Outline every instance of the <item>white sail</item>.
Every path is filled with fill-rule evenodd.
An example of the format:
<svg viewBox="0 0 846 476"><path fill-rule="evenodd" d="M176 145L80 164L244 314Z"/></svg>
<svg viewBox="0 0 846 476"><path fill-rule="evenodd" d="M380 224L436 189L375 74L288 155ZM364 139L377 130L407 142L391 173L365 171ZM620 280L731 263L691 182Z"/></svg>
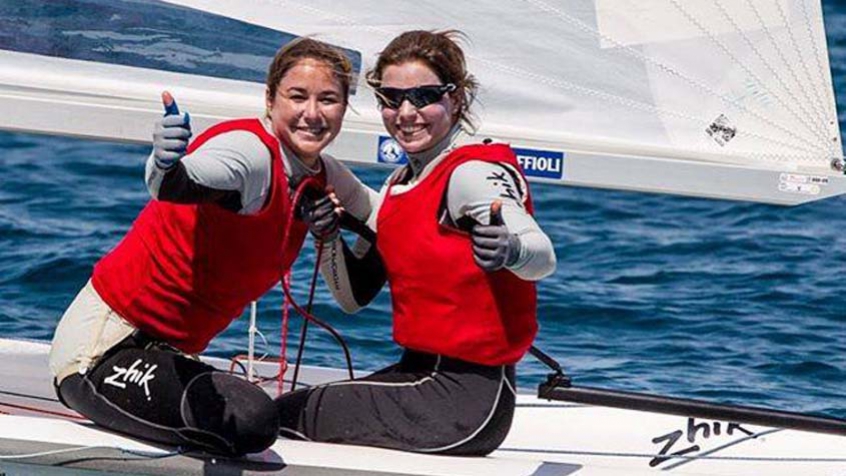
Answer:
<svg viewBox="0 0 846 476"><path fill-rule="evenodd" d="M459 29L467 35L468 66L482 84L477 110L480 136L508 141L516 148L528 175L546 182L793 204L846 193L846 179L830 165L842 152L819 0L548 0L452 2L437 0L383 2L322 0L170 0L174 4L293 34L314 36L360 54L363 72L372 65L379 51L397 34L408 29ZM263 91L262 83L204 77L204 73L184 74L3 51L0 55L0 128L148 142L153 119L161 113L157 94L164 88L172 90L184 108L190 110L200 128L222 118L261 114ZM395 154L380 154L384 134L374 100L360 75L344 130L332 151L344 161L374 163L396 158Z"/></svg>

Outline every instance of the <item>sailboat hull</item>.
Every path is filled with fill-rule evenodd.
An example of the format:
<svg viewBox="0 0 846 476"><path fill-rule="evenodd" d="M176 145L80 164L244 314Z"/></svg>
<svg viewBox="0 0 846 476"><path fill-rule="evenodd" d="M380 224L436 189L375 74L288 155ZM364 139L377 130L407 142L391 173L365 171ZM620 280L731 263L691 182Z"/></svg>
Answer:
<svg viewBox="0 0 846 476"><path fill-rule="evenodd" d="M49 469L68 472L86 470L153 475L229 474L288 474L319 475L352 474L407 475L565 475L588 476L644 475L667 470L686 475L828 475L846 472L846 448L844 437L605 407L544 401L532 395L519 395L514 423L510 434L499 450L484 458L464 458L405 453L389 450L279 439L269 450L240 459L217 458L201 454L176 454L177 449L151 444L103 430L63 406L55 398L46 365L49 346L42 342L0 339L0 361L9 363L0 368L0 456L0 470L10 474L28 474ZM311 367L302 372L307 385L343 378L344 371ZM258 370L271 374L276 368L271 364L258 364ZM208 359L217 366L228 367L230 362L220 359ZM44 454L11 460L5 458L38 453Z"/></svg>

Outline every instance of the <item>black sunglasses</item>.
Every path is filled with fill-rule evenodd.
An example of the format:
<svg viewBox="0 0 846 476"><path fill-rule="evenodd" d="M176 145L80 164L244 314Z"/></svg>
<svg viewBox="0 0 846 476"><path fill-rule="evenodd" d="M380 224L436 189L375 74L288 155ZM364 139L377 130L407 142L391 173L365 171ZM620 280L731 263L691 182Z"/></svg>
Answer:
<svg viewBox="0 0 846 476"><path fill-rule="evenodd" d="M404 89L384 87L375 88L376 97L380 105L385 108L394 109L398 109L406 99L416 108L422 108L439 101L445 93L449 93L456 90L455 84L449 83L444 85L426 85L413 88Z"/></svg>

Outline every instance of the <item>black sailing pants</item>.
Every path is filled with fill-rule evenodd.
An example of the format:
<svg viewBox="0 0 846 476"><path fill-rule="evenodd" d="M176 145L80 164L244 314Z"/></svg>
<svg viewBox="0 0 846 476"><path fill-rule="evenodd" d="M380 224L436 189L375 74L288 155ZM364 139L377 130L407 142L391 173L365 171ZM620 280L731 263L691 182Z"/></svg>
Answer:
<svg viewBox="0 0 846 476"><path fill-rule="evenodd" d="M271 398L260 389L242 379L217 370L209 365L190 358L167 346L152 341L136 333L109 350L85 375L73 374L62 381L58 389L59 398L68 406L100 425L114 431L157 442L235 456L264 450L275 442L279 430L278 414Z"/></svg>
<svg viewBox="0 0 846 476"><path fill-rule="evenodd" d="M281 432L283 436L314 441L383 447L408 451L454 455L477 456L488 454L500 445L509 431L515 409L514 366L486 366L429 354L407 350L399 363L360 379L337 382L284 394L276 400L281 418Z"/></svg>

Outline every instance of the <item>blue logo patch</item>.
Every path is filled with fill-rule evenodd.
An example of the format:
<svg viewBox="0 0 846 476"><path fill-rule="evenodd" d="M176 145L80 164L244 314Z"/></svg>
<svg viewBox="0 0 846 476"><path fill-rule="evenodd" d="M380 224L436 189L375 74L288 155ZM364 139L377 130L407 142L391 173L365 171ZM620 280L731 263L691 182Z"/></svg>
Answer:
<svg viewBox="0 0 846 476"><path fill-rule="evenodd" d="M379 136L378 157L378 162L399 165L408 163L408 158L405 151L402 148L394 139L386 136Z"/></svg>
<svg viewBox="0 0 846 476"><path fill-rule="evenodd" d="M564 152L548 151L518 148L513 148L519 162L526 176L556 179L562 179L564 166Z"/></svg>

